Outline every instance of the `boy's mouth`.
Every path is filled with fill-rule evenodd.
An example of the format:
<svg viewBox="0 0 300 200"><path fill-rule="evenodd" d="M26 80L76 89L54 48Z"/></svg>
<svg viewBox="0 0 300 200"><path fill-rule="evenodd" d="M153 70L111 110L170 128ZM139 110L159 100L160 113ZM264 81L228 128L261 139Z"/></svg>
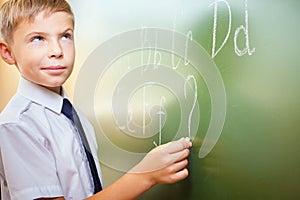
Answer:
<svg viewBox="0 0 300 200"><path fill-rule="evenodd" d="M43 67L42 70L45 71L50 74L54 75L58 75L64 72L66 68L67 67L61 66L49 66L47 67Z"/></svg>

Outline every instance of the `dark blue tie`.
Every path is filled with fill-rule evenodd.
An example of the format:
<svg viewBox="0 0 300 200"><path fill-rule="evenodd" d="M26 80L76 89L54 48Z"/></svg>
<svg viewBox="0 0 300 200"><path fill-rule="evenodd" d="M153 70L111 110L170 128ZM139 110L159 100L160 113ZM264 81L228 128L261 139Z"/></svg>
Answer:
<svg viewBox="0 0 300 200"><path fill-rule="evenodd" d="M81 123L79 118L75 110L72 105L68 99L63 99L63 102L62 113L71 120L76 127L78 131L83 144L84 148L89 164L91 172L93 178L94 186L94 194L102 190L102 186L100 181L95 163L85 134Z"/></svg>

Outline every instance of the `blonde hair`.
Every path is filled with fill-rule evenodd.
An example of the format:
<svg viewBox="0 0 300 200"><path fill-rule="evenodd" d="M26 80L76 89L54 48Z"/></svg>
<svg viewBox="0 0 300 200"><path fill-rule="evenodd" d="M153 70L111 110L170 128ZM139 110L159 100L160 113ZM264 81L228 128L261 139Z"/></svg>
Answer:
<svg viewBox="0 0 300 200"><path fill-rule="evenodd" d="M1 39L7 42L12 42L12 36L19 23L21 23L24 19L29 21L34 20L34 17L38 15L40 12L45 11L45 14L51 14L55 12L60 12L60 11L68 13L73 19L73 26L74 24L74 15L71 8L69 4L66 0L8 0L1 6L0 13L0 27Z"/></svg>

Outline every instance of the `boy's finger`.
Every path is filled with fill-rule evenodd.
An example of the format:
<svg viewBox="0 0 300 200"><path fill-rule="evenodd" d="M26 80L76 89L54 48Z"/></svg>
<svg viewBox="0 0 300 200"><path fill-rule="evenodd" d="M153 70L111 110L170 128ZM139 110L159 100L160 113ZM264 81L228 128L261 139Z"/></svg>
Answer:
<svg viewBox="0 0 300 200"><path fill-rule="evenodd" d="M171 167L171 171L175 173L185 168L188 164L188 160L187 159L183 159L185 160L182 160L173 164Z"/></svg>
<svg viewBox="0 0 300 200"><path fill-rule="evenodd" d="M182 180L188 176L188 174L189 174L187 169L185 168L181 170L174 174L170 177L171 179L170 183L174 183L178 181Z"/></svg>
<svg viewBox="0 0 300 200"><path fill-rule="evenodd" d="M166 144L163 145L166 147L164 147L166 151L167 152L171 154L182 151L182 150L191 148L192 147L192 143L191 143L189 138L181 138L181 139L171 142L170 142Z"/></svg>
<svg viewBox="0 0 300 200"><path fill-rule="evenodd" d="M170 162L175 163L176 163L183 160L187 158L190 153L191 152L187 149L186 149L182 150L182 151L170 154Z"/></svg>

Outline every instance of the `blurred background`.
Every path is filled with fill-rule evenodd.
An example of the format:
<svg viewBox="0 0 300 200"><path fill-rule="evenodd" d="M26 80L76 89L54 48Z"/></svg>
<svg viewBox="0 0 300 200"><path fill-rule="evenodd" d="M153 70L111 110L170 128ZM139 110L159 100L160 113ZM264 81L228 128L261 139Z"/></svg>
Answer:
<svg viewBox="0 0 300 200"><path fill-rule="evenodd" d="M180 97L168 89L174 86L154 84L150 86L137 84L134 91L129 85L122 84L126 91L132 91L126 99L116 96L118 87L132 71L143 66L150 66L159 71L163 67L173 69L177 62L179 68L163 75L174 82L178 74L184 80L189 75L193 76L197 82L188 81L189 86L197 97L196 107L191 119L192 126L197 130L192 133L193 145L189 166L190 174L187 179L177 184L156 186L143 195L140 199L185 199L189 200L262 199L299 199L300 175L300 91L299 87L300 63L300 39L299 35L300 1L296 0L279 1L237 0L218 1L208 0L171 0L133 0L129 1L113 0L109 1L95 0L76 1L69 0L76 17L76 42L77 54L74 72L65 86L69 94L74 101L91 120L98 135L100 151L107 155L100 154L100 161L105 160L103 156L109 156L116 164L102 163L105 185L109 185L123 174L125 170L120 166L127 162L129 167L135 164L136 160L130 160L130 156L121 158L107 147L102 145L100 140L104 136L112 145L131 153L146 153L160 141L164 143L174 139L180 123L188 120L181 117L182 110L191 108L179 101ZM205 157L199 158L199 152L212 118L212 96L204 76L197 71L198 66L184 63L184 55L174 55L172 49L160 50L154 47L125 52L112 60L108 66L99 66L99 62L90 57L99 51L104 43L115 45L114 37L136 29L146 29L153 27L185 36L202 47L201 53L206 53L206 61L219 72L226 94L226 114L220 136L213 148ZM7 65L0 61L0 113L16 89L19 77L15 67ZM123 126L118 123L116 105L120 105L120 115L129 117L129 128L140 128L144 133L126 132ZM89 94L93 99L92 103L83 100L84 88L95 84L93 92ZM164 112L163 119L150 113ZM95 77L95 82L89 82L89 77ZM121 113L125 105L127 114ZM177 41L170 39L176 47ZM108 57L100 54L99 59ZM96 64L91 66L91 58ZM154 124L150 131L149 124ZM144 110L145 101L148 107ZM120 41L120 49L124 44ZM178 83L183 81L178 77Z"/></svg>

